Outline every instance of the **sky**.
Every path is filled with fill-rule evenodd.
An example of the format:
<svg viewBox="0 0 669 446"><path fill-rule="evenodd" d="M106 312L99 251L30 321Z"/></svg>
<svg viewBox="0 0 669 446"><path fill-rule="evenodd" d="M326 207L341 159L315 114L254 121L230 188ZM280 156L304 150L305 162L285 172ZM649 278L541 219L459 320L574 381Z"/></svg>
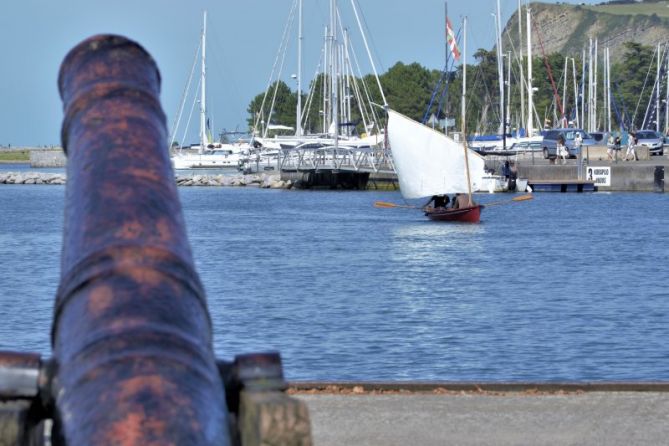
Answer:
<svg viewBox="0 0 669 446"><path fill-rule="evenodd" d="M30 146L59 145L62 107L57 88L58 70L63 59L70 49L86 38L96 34L110 33L123 35L141 44L156 60L162 76L161 102L171 131L181 102L199 42L204 10L208 14L207 47L207 102L213 132L246 130L247 108L251 100L267 88L294 0L3 0L0 6L0 146ZM444 0L356 0L376 69L381 75L397 62L410 63L416 62L429 69L443 69L445 56L444 27ZM448 5L449 16L457 32L464 15L468 17L467 54L471 56L477 48L491 49L495 41L494 15L497 0L449 0ZM314 76L319 62L325 26L329 16L329 0L303 0L303 90ZM372 72L349 0L337 0L343 21L352 33L352 44L365 74ZM297 82L290 76L297 72L297 24L294 20L281 77L293 90ZM502 27L517 8L519 0L501 0ZM195 142L196 115L186 135L179 129L186 142ZM580 0L563 2L597 4L598 0Z"/></svg>

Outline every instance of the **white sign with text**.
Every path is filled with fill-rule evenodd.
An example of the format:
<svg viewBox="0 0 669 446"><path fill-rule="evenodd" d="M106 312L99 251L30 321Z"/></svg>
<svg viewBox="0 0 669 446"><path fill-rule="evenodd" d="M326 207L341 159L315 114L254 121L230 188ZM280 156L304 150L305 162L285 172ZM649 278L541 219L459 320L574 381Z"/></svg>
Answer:
<svg viewBox="0 0 669 446"><path fill-rule="evenodd" d="M607 166L589 166L587 169L586 181L593 181L595 186L611 186L611 168Z"/></svg>

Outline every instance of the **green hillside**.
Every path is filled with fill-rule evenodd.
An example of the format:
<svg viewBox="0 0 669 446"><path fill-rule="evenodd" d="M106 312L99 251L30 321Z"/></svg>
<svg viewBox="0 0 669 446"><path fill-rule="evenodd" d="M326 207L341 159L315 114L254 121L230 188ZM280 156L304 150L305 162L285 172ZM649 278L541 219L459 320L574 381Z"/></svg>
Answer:
<svg viewBox="0 0 669 446"><path fill-rule="evenodd" d="M590 39L597 40L600 48L610 48L612 61L620 60L626 41L652 46L669 41L669 0L662 1L624 4L604 4L589 6L554 3L534 2L529 5L532 15L533 30L532 35L532 48L534 55L543 51L547 54L556 53L577 57L588 46ZM517 32L518 26L518 16L516 12L510 19L504 31L505 47L520 48ZM523 7L523 27L525 24L525 11Z"/></svg>
<svg viewBox="0 0 669 446"><path fill-rule="evenodd" d="M589 6L582 6L583 8L594 12L618 15L631 15L635 14L644 15L651 15L655 14L659 17L669 17L669 1L658 1L650 2L646 1L646 2L627 4L605 4Z"/></svg>

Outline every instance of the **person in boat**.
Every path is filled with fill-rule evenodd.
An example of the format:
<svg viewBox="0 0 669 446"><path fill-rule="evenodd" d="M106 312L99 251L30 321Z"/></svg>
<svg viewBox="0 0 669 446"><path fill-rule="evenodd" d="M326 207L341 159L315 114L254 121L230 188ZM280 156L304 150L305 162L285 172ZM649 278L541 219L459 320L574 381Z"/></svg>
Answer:
<svg viewBox="0 0 669 446"><path fill-rule="evenodd" d="M446 209L450 201L449 197L446 195L435 195L430 198L430 200L426 203L425 207L429 207L430 206L436 209L437 208L441 208Z"/></svg>
<svg viewBox="0 0 669 446"><path fill-rule="evenodd" d="M472 201L470 204L469 195L467 194L461 193L457 193L453 200L453 209L460 209L470 207L475 205L476 204Z"/></svg>

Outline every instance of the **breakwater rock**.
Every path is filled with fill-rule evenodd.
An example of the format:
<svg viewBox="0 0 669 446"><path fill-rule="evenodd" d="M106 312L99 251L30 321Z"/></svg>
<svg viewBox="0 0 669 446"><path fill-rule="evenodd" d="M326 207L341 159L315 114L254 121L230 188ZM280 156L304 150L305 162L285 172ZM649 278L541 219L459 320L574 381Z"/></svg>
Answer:
<svg viewBox="0 0 669 446"><path fill-rule="evenodd" d="M271 175L267 174L235 175L176 175L175 180L178 186L224 186L237 187L241 186L254 187L273 189L289 189L294 185L289 181L283 181L278 174ZM27 172L0 172L0 184L45 184L62 185L66 183L66 175L61 173Z"/></svg>
<svg viewBox="0 0 669 446"><path fill-rule="evenodd" d="M269 174L225 175L220 174L216 175L176 175L177 186L245 186L276 189L288 189L292 187L292 182L281 180L280 175L276 174L271 175Z"/></svg>
<svg viewBox="0 0 669 446"><path fill-rule="evenodd" d="M44 184L63 185L66 181L66 177L64 174L56 173L28 172L0 172L0 184Z"/></svg>

